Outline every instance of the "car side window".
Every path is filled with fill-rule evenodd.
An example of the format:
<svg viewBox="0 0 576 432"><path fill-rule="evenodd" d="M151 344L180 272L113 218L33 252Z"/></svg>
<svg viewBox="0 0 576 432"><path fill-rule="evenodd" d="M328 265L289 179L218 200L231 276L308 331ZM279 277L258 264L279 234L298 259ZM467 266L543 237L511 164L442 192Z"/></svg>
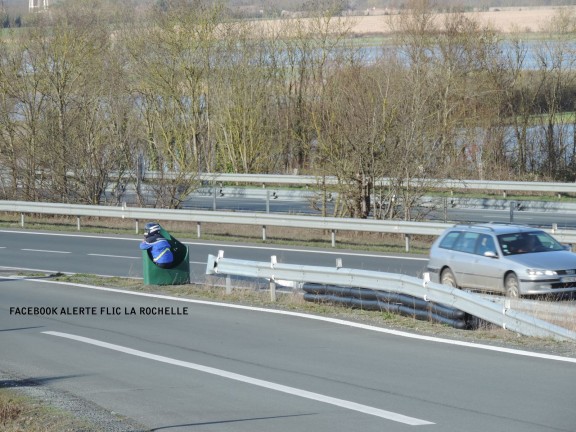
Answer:
<svg viewBox="0 0 576 432"><path fill-rule="evenodd" d="M474 253L475 251L477 242L479 237L479 233L469 232L464 232L458 239L455 245L454 250L469 253Z"/></svg>
<svg viewBox="0 0 576 432"><path fill-rule="evenodd" d="M440 248L449 249L454 249L454 246L456 241L461 233L460 231L454 231L447 233L443 239L441 241L439 245Z"/></svg>
<svg viewBox="0 0 576 432"><path fill-rule="evenodd" d="M482 234L477 244L476 254L483 255L485 254L483 253L490 252L496 253L496 249L494 240L491 236L486 234Z"/></svg>

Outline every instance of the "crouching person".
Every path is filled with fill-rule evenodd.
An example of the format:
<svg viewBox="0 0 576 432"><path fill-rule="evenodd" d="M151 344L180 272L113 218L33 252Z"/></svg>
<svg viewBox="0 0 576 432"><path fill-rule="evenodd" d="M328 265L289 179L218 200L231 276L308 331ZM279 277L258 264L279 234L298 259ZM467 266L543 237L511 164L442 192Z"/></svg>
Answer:
<svg viewBox="0 0 576 432"><path fill-rule="evenodd" d="M145 250L149 250L151 254L153 262L161 268L170 268L172 265L174 260L174 256L171 249L171 246L167 239L162 236L161 231L161 226L153 222L145 224L144 240L140 245L140 249Z"/></svg>

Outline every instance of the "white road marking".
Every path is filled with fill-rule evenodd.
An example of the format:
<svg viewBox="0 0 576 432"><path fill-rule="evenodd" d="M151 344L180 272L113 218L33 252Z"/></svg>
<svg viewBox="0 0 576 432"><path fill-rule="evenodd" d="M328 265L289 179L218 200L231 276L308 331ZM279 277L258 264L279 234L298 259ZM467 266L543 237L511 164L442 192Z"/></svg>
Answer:
<svg viewBox="0 0 576 432"><path fill-rule="evenodd" d="M106 257L110 258L131 259L135 259L140 260L143 258L140 256L136 257L130 256L121 256L113 255L101 254L97 254L89 253L88 256ZM190 261L190 264L193 264L206 265L206 262L202 262Z"/></svg>
<svg viewBox="0 0 576 432"><path fill-rule="evenodd" d="M435 423L384 410L353 402L328 396L251 377L215 368L149 353L101 341L76 335L51 331L44 332L44 334L65 338L89 344L139 357L203 372L241 382L313 400L337 406L347 409L383 418L389 420L413 426L428 425Z"/></svg>
<svg viewBox="0 0 576 432"><path fill-rule="evenodd" d="M103 254L97 254L89 253L88 256L93 256L104 257L115 258L134 259L143 259L139 256L140 257L124 256L111 255Z"/></svg>
<svg viewBox="0 0 576 432"><path fill-rule="evenodd" d="M65 254L69 254L72 252L66 251L62 251L48 250L30 249L20 249L23 251L39 252L46 253L50 253Z"/></svg>

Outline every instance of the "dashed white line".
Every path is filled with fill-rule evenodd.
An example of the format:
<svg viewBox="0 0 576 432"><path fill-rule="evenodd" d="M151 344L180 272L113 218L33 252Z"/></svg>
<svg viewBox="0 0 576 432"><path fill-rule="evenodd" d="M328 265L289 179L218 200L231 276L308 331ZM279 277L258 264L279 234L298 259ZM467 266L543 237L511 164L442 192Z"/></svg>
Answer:
<svg viewBox="0 0 576 432"><path fill-rule="evenodd" d="M48 250L30 249L20 249L23 251L39 252L46 253L50 253L65 254L69 254L72 252L66 251L62 251Z"/></svg>
<svg viewBox="0 0 576 432"><path fill-rule="evenodd" d="M427 261L428 257L399 256L395 255L357 252L332 251L322 250L310 250L306 249L290 248L279 246L259 246L240 244L235 244L183 241L184 244L191 245L212 246L221 248L225 247L227 248L248 249L292 252L321 254L326 255L351 256L362 257L396 259L419 261ZM51 233L30 231L8 230L0 230L0 233L31 235L54 236L62 237L85 238L130 241L143 241L138 238L115 237L103 235L94 235Z"/></svg>
<svg viewBox="0 0 576 432"><path fill-rule="evenodd" d="M92 256L110 258L131 259L140 260L143 258L140 256L136 257L130 256L119 256L115 255L101 254L89 253L88 256ZM190 264L193 264L206 265L206 262L202 262L190 261Z"/></svg>
<svg viewBox="0 0 576 432"><path fill-rule="evenodd" d="M44 334L65 338L147 359L195 370L249 384L321 402L341 407L347 409L383 418L389 420L413 426L430 425L434 423L425 420L419 419L361 404L320 394L259 379L215 368L189 362L174 359L137 350L93 339L71 334L51 331L44 332Z"/></svg>

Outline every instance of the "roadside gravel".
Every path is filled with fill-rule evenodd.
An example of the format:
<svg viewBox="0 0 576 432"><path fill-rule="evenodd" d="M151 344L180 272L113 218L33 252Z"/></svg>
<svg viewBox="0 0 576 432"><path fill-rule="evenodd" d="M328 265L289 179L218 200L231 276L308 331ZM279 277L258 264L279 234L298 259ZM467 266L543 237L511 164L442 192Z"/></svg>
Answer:
<svg viewBox="0 0 576 432"><path fill-rule="evenodd" d="M39 401L42 406L50 408L66 415L72 416L73 420L53 427L65 427L65 430L58 430L44 424L34 424L43 420L34 418L26 419L27 428L31 430L62 432L144 432L149 430L135 422L118 414L104 409L93 403L62 390L55 390L35 380L17 376L0 370L0 388L10 390L29 399L29 404ZM17 428L18 431L29 430ZM0 424L0 430L2 430L2 424Z"/></svg>

